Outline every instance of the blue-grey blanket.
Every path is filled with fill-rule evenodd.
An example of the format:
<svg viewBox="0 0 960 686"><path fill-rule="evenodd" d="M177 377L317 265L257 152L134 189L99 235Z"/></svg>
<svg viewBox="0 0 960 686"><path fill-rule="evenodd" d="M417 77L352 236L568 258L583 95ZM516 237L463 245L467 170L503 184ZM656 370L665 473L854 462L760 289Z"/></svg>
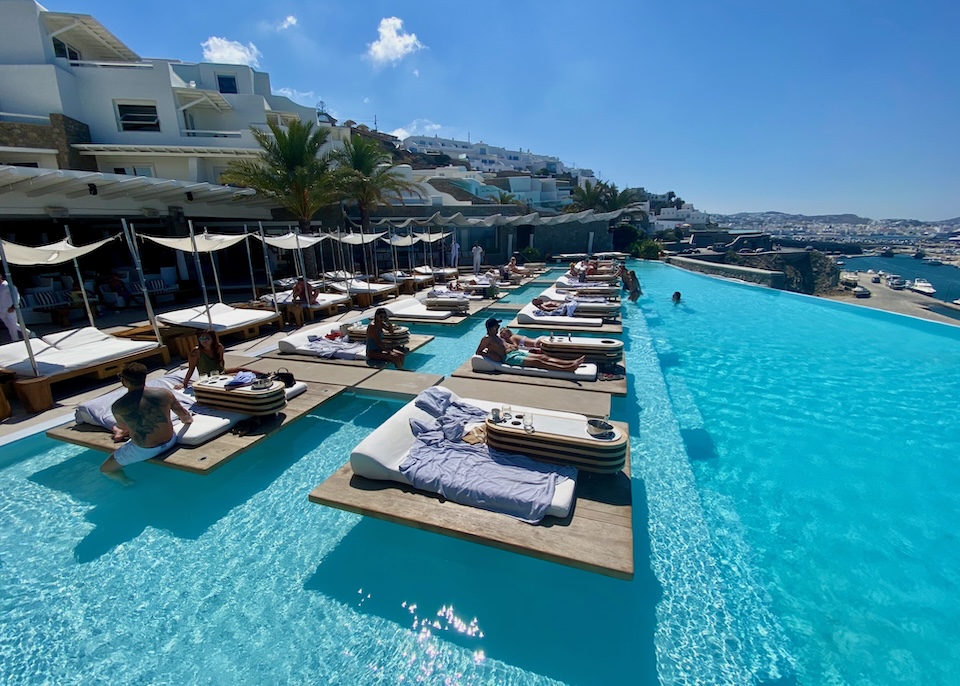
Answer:
<svg viewBox="0 0 960 686"><path fill-rule="evenodd" d="M566 316L573 317L578 303L574 301L565 303L554 310L549 311L538 308L534 311L534 316Z"/></svg>
<svg viewBox="0 0 960 686"><path fill-rule="evenodd" d="M416 488L439 494L452 501L509 515L532 524L541 521L553 498L557 483L566 478L576 478L576 468L545 464L520 455L514 455L489 449L485 444L468 444L461 441L466 424L483 420L487 412L456 399L447 388L432 387L419 395L415 404L434 419L426 421L412 418L410 424L416 440L408 456L400 466L400 471Z"/></svg>

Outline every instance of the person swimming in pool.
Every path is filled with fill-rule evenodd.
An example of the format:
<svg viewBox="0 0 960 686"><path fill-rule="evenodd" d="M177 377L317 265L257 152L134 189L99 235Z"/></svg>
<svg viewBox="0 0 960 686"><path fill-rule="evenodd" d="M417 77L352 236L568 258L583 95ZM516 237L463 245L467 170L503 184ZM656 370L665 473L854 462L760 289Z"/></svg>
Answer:
<svg viewBox="0 0 960 686"><path fill-rule="evenodd" d="M574 360L561 360L540 353L518 349L516 345L507 343L498 335L501 321L491 317L485 322L486 334L481 340L475 353L496 362L508 365L529 368L535 368L558 371L576 371L585 360L582 356Z"/></svg>
<svg viewBox="0 0 960 686"><path fill-rule="evenodd" d="M373 321L368 325L366 333L366 354L368 359L381 361L392 362L397 369L402 369L406 355L402 350L389 347L384 343L382 336L384 331L393 332L395 327L389 320L388 311L384 308L378 308L375 313Z"/></svg>
<svg viewBox="0 0 960 686"><path fill-rule="evenodd" d="M672 297L672 301L675 305L680 303L681 301L681 292L677 291L673 293Z"/></svg>
<svg viewBox="0 0 960 686"><path fill-rule="evenodd" d="M113 432L113 441L118 442L126 441L103 462L99 470L106 475L126 483L132 483L122 472L123 467L155 457L172 448L177 443L170 415L172 410L186 426L193 422L193 416L176 399L169 389L145 387L147 369L142 363L132 362L125 365L119 376L122 384L127 390L126 394L112 404L112 409L117 425Z"/></svg>

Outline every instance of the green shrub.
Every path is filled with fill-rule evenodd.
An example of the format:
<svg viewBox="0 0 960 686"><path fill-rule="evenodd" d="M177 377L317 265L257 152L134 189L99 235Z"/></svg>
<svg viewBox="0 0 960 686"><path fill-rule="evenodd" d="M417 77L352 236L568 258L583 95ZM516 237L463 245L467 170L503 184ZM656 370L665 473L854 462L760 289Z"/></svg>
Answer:
<svg viewBox="0 0 960 686"><path fill-rule="evenodd" d="M641 259L652 260L658 260L660 255L660 244L656 241L648 239L633 242L629 250L630 254Z"/></svg>
<svg viewBox="0 0 960 686"><path fill-rule="evenodd" d="M538 261L541 255L540 251L536 248L532 246L527 246L519 251L527 260L532 261Z"/></svg>

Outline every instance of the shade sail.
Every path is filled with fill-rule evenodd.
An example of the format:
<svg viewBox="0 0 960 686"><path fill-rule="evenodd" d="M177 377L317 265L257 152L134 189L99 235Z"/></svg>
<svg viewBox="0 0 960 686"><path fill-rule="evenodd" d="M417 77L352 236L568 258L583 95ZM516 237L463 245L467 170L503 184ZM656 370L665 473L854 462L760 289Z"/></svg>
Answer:
<svg viewBox="0 0 960 686"><path fill-rule="evenodd" d="M293 250L311 247L330 237L329 235L323 234L313 236L299 235L292 232L279 236L267 236L263 238L255 234L251 234L256 238L275 248L289 250Z"/></svg>
<svg viewBox="0 0 960 686"><path fill-rule="evenodd" d="M609 221L631 211L629 207L624 209L603 213L597 213L593 210L545 217L536 212L518 216L497 214L481 217L468 217L459 212L449 216L443 216L438 212L426 218L396 220L384 219L374 222L372 226L397 228L439 226L517 226L522 225L545 226L564 224L574 222L588 222Z"/></svg>
<svg viewBox="0 0 960 686"><path fill-rule="evenodd" d="M386 232L370 234L351 233L335 233L329 234L330 237L343 243L353 245L368 244L386 235Z"/></svg>
<svg viewBox="0 0 960 686"><path fill-rule="evenodd" d="M246 238L246 234L232 235L212 234L204 233L195 236L196 252L201 253L210 253L234 246ZM141 237L166 247L185 252L194 252L194 243L190 237L177 238L149 236L141 234Z"/></svg>
<svg viewBox="0 0 960 686"><path fill-rule="evenodd" d="M94 251L103 245L117 238L120 234L83 246L75 247L65 239L52 244L36 247L26 246L6 241L2 241L5 254L9 263L21 266L31 266L54 265L65 263Z"/></svg>
<svg viewBox="0 0 960 686"><path fill-rule="evenodd" d="M408 247L420 242L421 238L420 236L414 234L412 235L408 235L402 236L398 235L394 235L389 238L382 238L384 242L396 247Z"/></svg>
<svg viewBox="0 0 960 686"><path fill-rule="evenodd" d="M420 241L431 243L442 240L452 235L452 232L444 232L432 233L426 232L428 233L423 233L417 234Z"/></svg>

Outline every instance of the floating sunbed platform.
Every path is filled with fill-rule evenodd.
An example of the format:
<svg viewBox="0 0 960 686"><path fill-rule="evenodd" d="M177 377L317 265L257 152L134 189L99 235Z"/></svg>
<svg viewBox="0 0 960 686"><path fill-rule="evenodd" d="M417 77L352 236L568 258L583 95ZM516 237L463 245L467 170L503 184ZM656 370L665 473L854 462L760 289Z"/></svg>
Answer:
<svg viewBox="0 0 960 686"><path fill-rule="evenodd" d="M512 384L528 384L556 389L565 389L609 394L623 396L627 393L627 378L607 381L598 380L594 381L584 381L543 376L512 374L508 372L485 372L475 371L469 358L465 363L452 373L453 377L472 379L481 379Z"/></svg>
<svg viewBox="0 0 960 686"><path fill-rule="evenodd" d="M634 573L632 493L629 460L623 470L615 474L578 473L575 504L566 518L547 517L538 525L530 525L500 514L452 502L396 482L371 480L354 474L349 461L308 495L312 502L537 558L625 580L632 580ZM622 431L628 432L626 424L616 423Z"/></svg>
<svg viewBox="0 0 960 686"><path fill-rule="evenodd" d="M310 383L305 393L290 399L275 418L265 421L259 428L244 436L225 433L199 446L178 446L163 457L147 460L153 463L198 474L209 474L285 426L299 418L315 407L345 390L344 386L321 383ZM110 433L99 427L72 422L46 431L48 437L106 453L113 453L121 445L113 441Z"/></svg>
<svg viewBox="0 0 960 686"><path fill-rule="evenodd" d="M571 326L567 324L550 321L551 317L545 315L543 324L536 323L519 323L516 317L506 325L512 329L524 329L544 331L565 332L577 332L577 335L594 333L615 334L621 334L623 331L622 322L606 319L601 326Z"/></svg>

